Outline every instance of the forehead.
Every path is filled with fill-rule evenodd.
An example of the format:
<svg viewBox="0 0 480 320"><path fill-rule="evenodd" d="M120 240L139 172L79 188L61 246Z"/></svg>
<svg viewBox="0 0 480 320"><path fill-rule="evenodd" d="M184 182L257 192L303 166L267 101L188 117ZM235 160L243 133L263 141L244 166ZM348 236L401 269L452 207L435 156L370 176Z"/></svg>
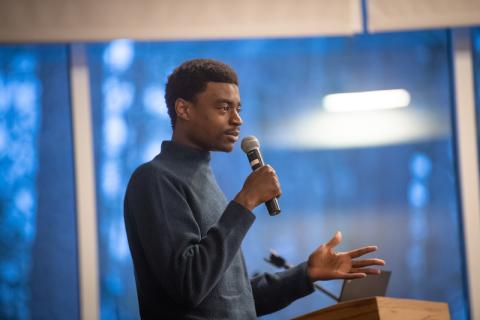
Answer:
<svg viewBox="0 0 480 320"><path fill-rule="evenodd" d="M239 102L240 98L239 89L237 85L229 83L212 82L208 82L205 90L198 95L197 98L200 98L216 100L222 99L227 100L231 100L235 102Z"/></svg>

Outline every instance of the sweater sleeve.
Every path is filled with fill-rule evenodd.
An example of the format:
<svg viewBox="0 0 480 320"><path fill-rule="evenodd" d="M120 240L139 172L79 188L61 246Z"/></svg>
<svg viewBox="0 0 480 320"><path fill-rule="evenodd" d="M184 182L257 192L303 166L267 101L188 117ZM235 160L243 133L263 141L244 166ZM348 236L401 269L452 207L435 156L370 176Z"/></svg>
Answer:
<svg viewBox="0 0 480 320"><path fill-rule="evenodd" d="M306 261L289 270L273 274L265 273L251 279L252 290L255 302L256 312L258 316L275 312L287 306L294 301L311 293L314 291L314 287L308 278L306 271Z"/></svg>
<svg viewBox="0 0 480 320"><path fill-rule="evenodd" d="M134 224L147 264L161 287L173 300L188 307L197 307L217 284L239 250L244 237L256 217L252 213L233 201L228 204L220 218L207 232L203 237L182 189L166 177L154 172L138 172L130 182L125 200L125 208Z"/></svg>

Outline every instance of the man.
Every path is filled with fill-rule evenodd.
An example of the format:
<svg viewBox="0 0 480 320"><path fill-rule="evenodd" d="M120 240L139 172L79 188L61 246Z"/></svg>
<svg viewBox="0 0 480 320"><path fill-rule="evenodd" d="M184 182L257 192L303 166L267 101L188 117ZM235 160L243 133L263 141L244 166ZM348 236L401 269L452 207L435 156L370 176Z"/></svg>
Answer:
<svg viewBox="0 0 480 320"><path fill-rule="evenodd" d="M243 239L256 218L251 211L260 204L281 194L278 178L271 166L264 166L249 175L240 191L232 201L228 202L216 183L209 164L211 151L230 152L238 138L242 120L239 114L241 108L237 76L230 67L220 62L204 59L196 59L182 64L168 78L165 97L173 128L172 140L162 142L161 153L151 161L139 167L132 175L125 197L125 221L130 249L133 259L141 317L145 319L254 319L258 316L276 311L313 291L313 282L319 280L356 278L379 273L378 269L368 268L372 265L384 265L381 259L352 260L367 253L375 251L377 247L370 246L343 253L337 253L332 250L342 239L339 232L326 244L322 245L310 255L308 261L287 271L273 275L264 274L249 280L240 246Z"/></svg>

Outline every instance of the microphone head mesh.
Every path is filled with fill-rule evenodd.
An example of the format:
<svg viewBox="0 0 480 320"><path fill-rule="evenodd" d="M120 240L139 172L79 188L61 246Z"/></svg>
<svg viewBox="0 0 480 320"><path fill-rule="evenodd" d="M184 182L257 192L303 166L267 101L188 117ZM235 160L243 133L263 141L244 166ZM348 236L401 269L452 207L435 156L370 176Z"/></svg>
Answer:
<svg viewBox="0 0 480 320"><path fill-rule="evenodd" d="M246 153L254 149L258 149L260 146L258 139L254 136L247 136L242 140L241 145L242 150Z"/></svg>

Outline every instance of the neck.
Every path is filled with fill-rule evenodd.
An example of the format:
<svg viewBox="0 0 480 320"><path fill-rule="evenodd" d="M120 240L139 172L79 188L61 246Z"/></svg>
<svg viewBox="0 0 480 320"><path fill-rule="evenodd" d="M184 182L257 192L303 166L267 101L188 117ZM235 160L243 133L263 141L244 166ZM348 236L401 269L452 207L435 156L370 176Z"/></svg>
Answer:
<svg viewBox="0 0 480 320"><path fill-rule="evenodd" d="M186 146L197 149L199 149L200 148L193 143L191 141L187 136L183 130L179 130L178 128L174 128L173 130L172 139L171 139L174 143Z"/></svg>
<svg viewBox="0 0 480 320"><path fill-rule="evenodd" d="M196 168L200 165L209 164L210 159L210 152L202 150L181 144L171 141L162 141L161 151L159 157L167 159L173 159L178 164L188 164L191 168Z"/></svg>

